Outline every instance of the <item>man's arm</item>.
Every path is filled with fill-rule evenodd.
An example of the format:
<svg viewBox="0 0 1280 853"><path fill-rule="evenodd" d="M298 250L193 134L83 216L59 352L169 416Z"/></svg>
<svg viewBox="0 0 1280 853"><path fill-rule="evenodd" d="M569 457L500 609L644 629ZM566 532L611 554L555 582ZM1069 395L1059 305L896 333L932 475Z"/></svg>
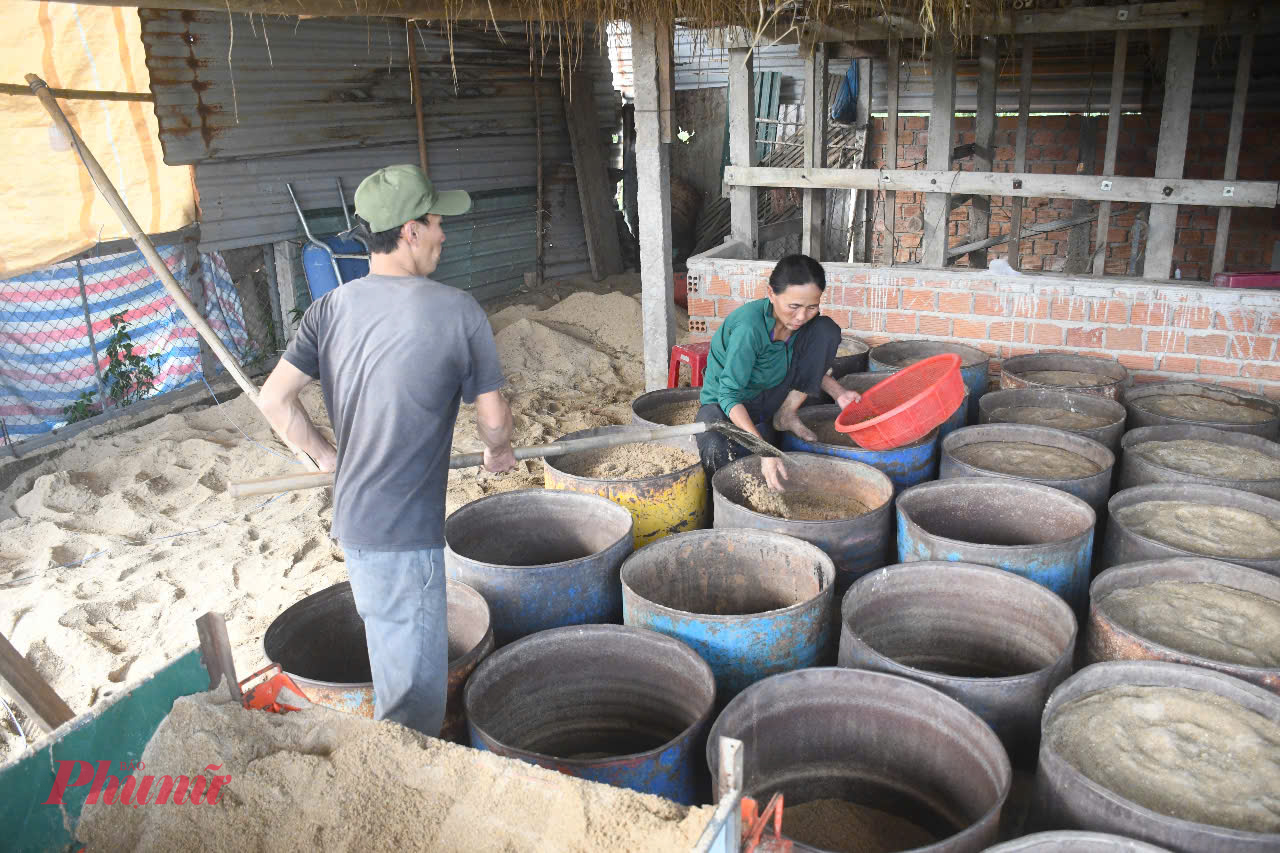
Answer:
<svg viewBox="0 0 1280 853"><path fill-rule="evenodd" d="M485 445L484 458L484 468L491 473L499 473L511 470L516 467L516 460L510 443L513 430L513 419L510 407L501 391L490 391L476 396L477 434Z"/></svg>
<svg viewBox="0 0 1280 853"><path fill-rule="evenodd" d="M313 458L322 472L334 471L336 466L336 449L316 429L300 401L299 394L312 378L285 359L281 359L264 384L259 397L259 406L264 415L275 430Z"/></svg>

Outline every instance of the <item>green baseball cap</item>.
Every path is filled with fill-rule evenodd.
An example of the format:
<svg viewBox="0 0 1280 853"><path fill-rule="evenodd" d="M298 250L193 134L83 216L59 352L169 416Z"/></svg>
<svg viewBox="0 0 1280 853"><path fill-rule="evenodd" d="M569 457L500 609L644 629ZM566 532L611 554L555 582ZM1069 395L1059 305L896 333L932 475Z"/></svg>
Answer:
<svg viewBox="0 0 1280 853"><path fill-rule="evenodd" d="M392 229L429 214L458 215L467 213L471 207L470 195L463 190L438 191L422 169L417 165L404 164L381 168L363 180L357 188L354 199L356 213L368 223L370 230L376 233Z"/></svg>

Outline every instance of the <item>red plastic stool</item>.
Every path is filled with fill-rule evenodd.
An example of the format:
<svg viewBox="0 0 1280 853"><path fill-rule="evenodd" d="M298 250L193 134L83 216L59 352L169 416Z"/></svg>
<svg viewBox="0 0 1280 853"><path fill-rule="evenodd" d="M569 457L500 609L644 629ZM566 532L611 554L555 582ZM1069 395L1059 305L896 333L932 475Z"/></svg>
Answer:
<svg viewBox="0 0 1280 853"><path fill-rule="evenodd" d="M668 388L676 388L679 380L680 363L689 364L691 387L701 387L707 362L710 345L709 342L681 345L676 345L672 347L669 365Z"/></svg>

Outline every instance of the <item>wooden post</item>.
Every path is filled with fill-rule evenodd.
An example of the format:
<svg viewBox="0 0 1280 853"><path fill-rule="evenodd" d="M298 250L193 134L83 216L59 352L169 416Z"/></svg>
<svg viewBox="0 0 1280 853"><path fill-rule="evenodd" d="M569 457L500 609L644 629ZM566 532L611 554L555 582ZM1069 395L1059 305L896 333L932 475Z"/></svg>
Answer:
<svg viewBox="0 0 1280 853"><path fill-rule="evenodd" d="M984 36L980 44L975 127L974 171L992 171L994 159L993 144L994 140L997 79L998 44L995 36ZM968 238L970 242L985 240L989 236L990 222L990 197L976 194L971 203ZM985 269L988 261L986 249L969 252L969 263L972 268Z"/></svg>
<svg viewBox="0 0 1280 853"><path fill-rule="evenodd" d="M885 165L886 169L896 169L898 165L898 107L900 72L900 42L895 38L890 38L888 46L887 114L886 118ZM888 265L893 265L896 261L896 191L885 192L884 204L887 248L887 256L884 261Z"/></svg>
<svg viewBox="0 0 1280 853"><path fill-rule="evenodd" d="M1087 223L1083 223L1071 229L1068 239L1067 257L1064 266L1064 271L1072 276L1086 273L1090 268L1091 257L1089 251L1090 233L1091 229ZM1095 174L1096 166L1096 147L1097 121L1095 116L1081 115L1080 122L1079 162L1082 168L1081 174ZM1093 203L1087 200L1073 200L1072 205L1072 218L1078 218L1092 211Z"/></svg>
<svg viewBox="0 0 1280 853"><path fill-rule="evenodd" d="M850 262L869 262L871 258L871 244L874 191L864 191L855 192L852 199L855 205L855 224L851 235L849 257ZM863 127L862 137L863 141L862 158L856 165L860 168L866 165L867 142L871 133L872 60L867 58L858 60L859 88L857 104L858 121Z"/></svg>
<svg viewBox="0 0 1280 853"><path fill-rule="evenodd" d="M209 690L216 689L221 681L225 681L231 699L238 703L242 700L242 694L236 674L233 657L224 616L220 613L208 612L196 620L203 662L210 676Z"/></svg>
<svg viewBox="0 0 1280 853"><path fill-rule="evenodd" d="M1014 171L1020 173L1026 171L1026 153L1031 93L1032 72L1034 53L1034 41L1030 35L1023 38L1020 81L1019 113L1015 141L1015 162ZM1016 196L1013 200L1010 231L1011 237L1008 249L1008 262L1013 269L1020 270L1021 256L1021 236L1024 200Z"/></svg>
<svg viewBox="0 0 1280 853"><path fill-rule="evenodd" d="M149 238L141 228L96 159L70 124L52 96L43 80L36 74L26 74L26 80L52 118L62 134L76 152L103 198L116 214L176 305L181 310L248 398L257 406L259 394L256 386L176 281ZM311 471L319 469L312 460L284 436L276 434Z"/></svg>
<svg viewBox="0 0 1280 853"><path fill-rule="evenodd" d="M406 32L408 44L408 53L411 90L415 113L420 166L425 173L428 169L425 123L421 87L421 81L417 53L417 30L416 21L411 19L406 21Z"/></svg>
<svg viewBox="0 0 1280 853"><path fill-rule="evenodd" d="M1112 177L1115 173L1119 131L1122 119L1123 89L1128 47L1128 30L1119 30L1116 36L1111 85L1111 95L1102 176ZM1109 242L1109 225L1111 202L1102 200L1099 204L1096 242L1097 246L1093 264L1093 273L1098 276L1105 275L1106 249Z"/></svg>
<svg viewBox="0 0 1280 853"><path fill-rule="evenodd" d="M1181 178L1184 170L1199 27L1186 27L1170 30L1168 56L1164 84L1164 99L1162 109L1155 172L1156 178ZM1149 280L1163 280L1171 277L1174 245L1176 241L1176 223L1178 208L1177 204L1152 204L1149 217L1149 227L1142 277Z"/></svg>
<svg viewBox="0 0 1280 853"><path fill-rule="evenodd" d="M931 63L931 77L933 93L928 135L927 165L930 170L949 170L952 163L955 83L954 42L949 30L944 29L936 35ZM940 268L946 265L948 244L949 194L946 187L939 187L941 191L926 193L922 258L922 266Z"/></svg>
<svg viewBox="0 0 1280 853"><path fill-rule="evenodd" d="M668 362L675 339L669 144L662 142L660 81L671 78L659 66L671 55L669 27L660 28L653 23L637 20L632 23L632 40L635 99L637 192L641 275L645 379L647 391L666 387ZM664 48L658 44L661 37L668 41Z"/></svg>
<svg viewBox="0 0 1280 853"><path fill-rule="evenodd" d="M543 143L543 126L541 110L540 79L540 69L535 68L533 79L533 95L535 118L535 154L536 164L535 168L536 188L535 217L535 286L540 288L544 284L545 271L543 222L544 198Z"/></svg>
<svg viewBox="0 0 1280 853"><path fill-rule="evenodd" d="M1254 34L1250 32L1242 36L1241 41L1224 172L1224 180L1232 182L1236 179L1251 65L1254 46ZM1220 207L1212 261L1211 275L1224 271L1231 216L1231 207Z"/></svg>
<svg viewBox="0 0 1280 853"><path fill-rule="evenodd" d="M805 61L804 163L806 167L826 167L827 89L828 51L825 43L816 43ZM801 252L820 261L823 259L823 238L826 198L826 190L805 188L803 192L802 211Z"/></svg>
<svg viewBox="0 0 1280 853"><path fill-rule="evenodd" d="M599 126L595 110L590 77L580 65L572 74L570 89L565 95L563 104L569 133L588 252L593 278L599 280L622 271L621 255L617 235L613 198L609 190L605 161L601 150Z"/></svg>
<svg viewBox="0 0 1280 853"><path fill-rule="evenodd" d="M5 637L0 633L0 683L28 717L37 722L47 731L52 731L73 718L74 714L64 701Z"/></svg>
<svg viewBox="0 0 1280 853"><path fill-rule="evenodd" d="M729 48L727 105L730 136L730 164L737 166L754 166L755 136L752 51L746 48ZM730 189L730 203L731 239L746 246L748 260L758 257L758 229L757 190L751 187L735 186Z"/></svg>

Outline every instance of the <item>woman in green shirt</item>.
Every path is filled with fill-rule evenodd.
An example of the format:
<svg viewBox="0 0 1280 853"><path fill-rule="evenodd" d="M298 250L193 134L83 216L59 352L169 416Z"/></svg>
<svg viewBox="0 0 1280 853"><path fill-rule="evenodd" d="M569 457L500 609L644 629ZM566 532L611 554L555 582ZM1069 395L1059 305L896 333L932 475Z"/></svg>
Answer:
<svg viewBox="0 0 1280 853"><path fill-rule="evenodd" d="M770 295L734 310L712 338L697 417L698 422L730 421L742 429L773 442L777 431L790 431L802 439L812 442L817 437L800 421L797 412L808 396L826 392L842 407L859 399L858 394L841 386L829 373L842 338L839 326L830 318L819 315L820 301L827 282L821 264L809 256L798 254L780 258L770 277ZM707 432L696 437L702 462L709 476L736 459L749 455L751 451L715 432ZM762 472L771 489L782 492L787 474L780 459L762 459Z"/></svg>

